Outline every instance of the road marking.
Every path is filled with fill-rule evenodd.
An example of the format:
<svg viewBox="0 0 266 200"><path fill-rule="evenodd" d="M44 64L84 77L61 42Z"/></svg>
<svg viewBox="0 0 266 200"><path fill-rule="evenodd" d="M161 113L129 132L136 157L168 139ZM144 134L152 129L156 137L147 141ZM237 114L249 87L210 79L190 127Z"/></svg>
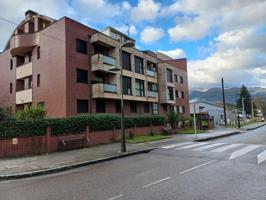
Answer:
<svg viewBox="0 0 266 200"><path fill-rule="evenodd" d="M183 171L178 174L182 175L185 174L189 172L202 167L213 163L217 161L215 160L211 160L213 161L210 161L206 163L204 163L200 165L194 167Z"/></svg>
<svg viewBox="0 0 266 200"><path fill-rule="evenodd" d="M213 143L215 144L211 144L200 147L193 149L193 151L201 151L209 149L213 147L215 147L220 146L226 144L224 143Z"/></svg>
<svg viewBox="0 0 266 200"><path fill-rule="evenodd" d="M197 143L189 145L188 145L178 148L175 149L186 149L196 147L205 145L211 143L209 142L199 142L201 143Z"/></svg>
<svg viewBox="0 0 266 200"><path fill-rule="evenodd" d="M259 165L260 164L266 160L266 150L264 150L264 151L257 155L257 159Z"/></svg>
<svg viewBox="0 0 266 200"><path fill-rule="evenodd" d="M108 200L115 200L124 196L125 195L121 194L120 195L107 199Z"/></svg>
<svg viewBox="0 0 266 200"><path fill-rule="evenodd" d="M220 153L228 150L236 147L242 145L240 144L231 144L221 147L215 149L210 152L213 152Z"/></svg>
<svg viewBox="0 0 266 200"><path fill-rule="evenodd" d="M183 142L185 143L172 144L167 146L163 146L160 148L168 149L177 147L189 144L192 144L194 142Z"/></svg>
<svg viewBox="0 0 266 200"><path fill-rule="evenodd" d="M232 153L229 159L230 160L231 160L244 155L260 147L260 145L250 145L248 146L243 148Z"/></svg>
<svg viewBox="0 0 266 200"><path fill-rule="evenodd" d="M172 177L168 177L161 179L151 183L144 186L142 187L145 188L146 188L154 185L162 182L167 180L171 178Z"/></svg>

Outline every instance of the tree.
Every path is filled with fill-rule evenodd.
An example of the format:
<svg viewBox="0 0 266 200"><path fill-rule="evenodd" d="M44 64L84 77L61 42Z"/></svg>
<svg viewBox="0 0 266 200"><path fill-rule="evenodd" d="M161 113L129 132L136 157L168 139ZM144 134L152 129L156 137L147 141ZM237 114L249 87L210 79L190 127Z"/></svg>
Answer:
<svg viewBox="0 0 266 200"><path fill-rule="evenodd" d="M167 114L168 123L172 126L170 127L174 128L176 124L176 123L180 121L181 119L180 114L176 112L172 111L168 113Z"/></svg>
<svg viewBox="0 0 266 200"><path fill-rule="evenodd" d="M237 108L241 110L242 110L242 99L243 97L245 111L247 115L251 115L252 114L251 101L251 96L246 86L245 88L245 85L242 85L242 86L240 90L239 97L237 103ZM254 111L256 110L255 105L253 105Z"/></svg>
<svg viewBox="0 0 266 200"><path fill-rule="evenodd" d="M16 116L17 120L36 120L45 118L46 114L46 112L44 108L40 106L38 106L34 108L31 107L23 110L18 111L16 114Z"/></svg>

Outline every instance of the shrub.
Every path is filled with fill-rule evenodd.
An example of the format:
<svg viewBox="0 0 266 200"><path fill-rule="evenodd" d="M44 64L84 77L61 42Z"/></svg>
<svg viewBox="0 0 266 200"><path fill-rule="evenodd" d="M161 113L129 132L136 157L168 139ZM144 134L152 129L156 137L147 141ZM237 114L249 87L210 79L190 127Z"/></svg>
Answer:
<svg viewBox="0 0 266 200"><path fill-rule="evenodd" d="M13 118L12 109L10 108L0 108L0 122L6 120Z"/></svg>
<svg viewBox="0 0 266 200"><path fill-rule="evenodd" d="M180 114L173 111L168 113L167 112L167 116L168 120L167 118L169 124L170 124L173 129L175 125L175 124L181 120Z"/></svg>
<svg viewBox="0 0 266 200"><path fill-rule="evenodd" d="M34 108L32 107L28 108L24 110L17 111L16 116L17 119L20 120L37 120L44 119L46 114L46 112L44 108L40 106L38 106Z"/></svg>

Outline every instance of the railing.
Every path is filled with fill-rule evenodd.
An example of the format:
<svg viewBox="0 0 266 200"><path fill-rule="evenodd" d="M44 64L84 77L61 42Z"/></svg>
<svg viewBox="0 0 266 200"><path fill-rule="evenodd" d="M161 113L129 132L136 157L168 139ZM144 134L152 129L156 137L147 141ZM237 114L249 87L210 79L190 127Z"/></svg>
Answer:
<svg viewBox="0 0 266 200"><path fill-rule="evenodd" d="M154 77L156 73L156 72L149 70L147 70L146 73L149 77L150 76Z"/></svg>
<svg viewBox="0 0 266 200"><path fill-rule="evenodd" d="M103 86L104 92L108 92L115 93L117 92L117 85L111 84L104 84Z"/></svg>
<svg viewBox="0 0 266 200"><path fill-rule="evenodd" d="M19 66L19 67L16 68L16 79L18 79L26 77L32 75L32 62L31 62L24 64Z"/></svg>
<svg viewBox="0 0 266 200"><path fill-rule="evenodd" d="M24 90L21 91L17 92L16 93L16 104L22 104L32 102L32 89L28 89Z"/></svg>
<svg viewBox="0 0 266 200"><path fill-rule="evenodd" d="M100 56L103 56L103 62L104 64L108 64L114 66L116 66L116 59L108 56L102 55Z"/></svg>
<svg viewBox="0 0 266 200"><path fill-rule="evenodd" d="M148 91L148 96L151 97L152 97L156 98L157 94L157 92L153 91Z"/></svg>

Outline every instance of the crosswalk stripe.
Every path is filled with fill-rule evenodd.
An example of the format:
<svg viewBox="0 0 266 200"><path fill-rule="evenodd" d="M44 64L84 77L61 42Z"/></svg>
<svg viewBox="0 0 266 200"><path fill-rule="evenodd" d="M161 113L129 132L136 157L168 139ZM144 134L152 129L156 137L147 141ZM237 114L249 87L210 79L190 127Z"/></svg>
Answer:
<svg viewBox="0 0 266 200"><path fill-rule="evenodd" d="M177 147L186 145L194 143L195 142L182 142L184 143L170 144L172 145L163 146L160 148L168 149Z"/></svg>
<svg viewBox="0 0 266 200"><path fill-rule="evenodd" d="M236 147L242 145L240 144L228 144L230 145L223 146L215 149L210 152L213 152L220 153L228 150Z"/></svg>
<svg viewBox="0 0 266 200"><path fill-rule="evenodd" d="M220 146L226 144L224 143L213 143L215 144L211 144L203 146L193 149L193 151L201 151L209 149L215 147Z"/></svg>
<svg viewBox="0 0 266 200"><path fill-rule="evenodd" d="M189 145L188 145L178 148L175 149L187 149L196 147L206 145L210 143L211 142L199 142L201 143L197 143Z"/></svg>
<svg viewBox="0 0 266 200"><path fill-rule="evenodd" d="M251 151L252 151L260 147L260 145L249 145L249 146L242 148L241 149L236 151L232 153L229 159L230 160L231 160L244 155Z"/></svg>
<svg viewBox="0 0 266 200"><path fill-rule="evenodd" d="M266 150L264 150L264 151L257 155L257 159L259 165L260 164L266 160Z"/></svg>

